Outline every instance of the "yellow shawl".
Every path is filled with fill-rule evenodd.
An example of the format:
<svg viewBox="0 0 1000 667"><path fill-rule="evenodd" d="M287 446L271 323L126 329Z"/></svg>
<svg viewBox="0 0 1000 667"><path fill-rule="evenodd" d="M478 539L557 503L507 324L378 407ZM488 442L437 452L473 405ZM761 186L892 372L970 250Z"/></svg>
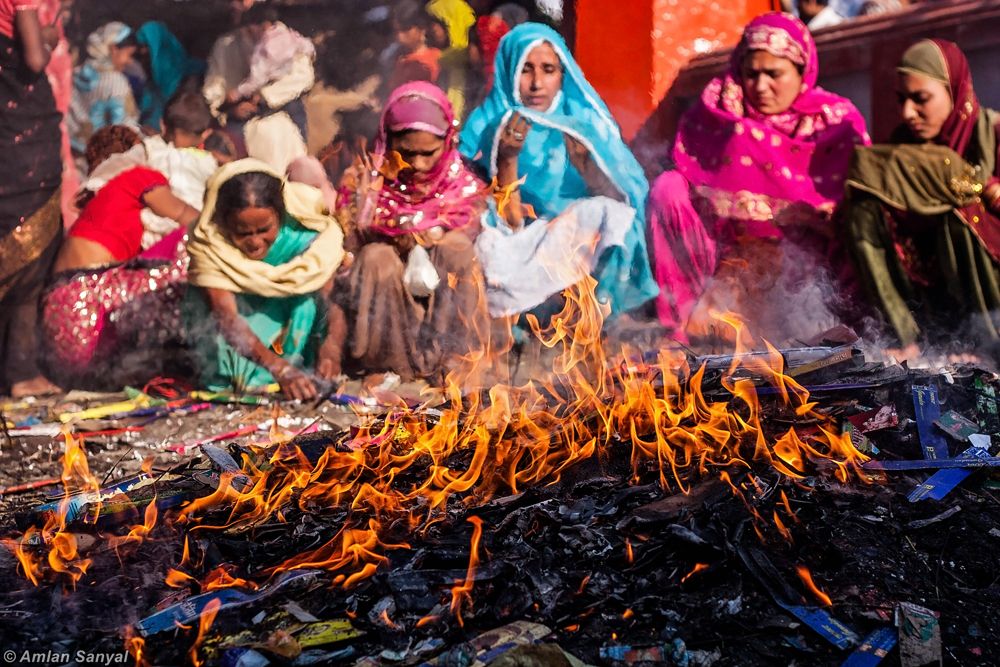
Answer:
<svg viewBox="0 0 1000 667"><path fill-rule="evenodd" d="M248 258L227 239L214 220L219 189L225 182L238 175L250 172L262 172L281 178L270 166L257 160L245 159L222 166L208 181L204 208L189 235L188 250L190 257L189 282L196 286L269 297L283 297L306 294L317 291L330 280L343 258L343 232L327 207L319 190L301 183L283 182L283 195L287 213L305 227L319 233L308 249L287 263L275 266Z"/></svg>

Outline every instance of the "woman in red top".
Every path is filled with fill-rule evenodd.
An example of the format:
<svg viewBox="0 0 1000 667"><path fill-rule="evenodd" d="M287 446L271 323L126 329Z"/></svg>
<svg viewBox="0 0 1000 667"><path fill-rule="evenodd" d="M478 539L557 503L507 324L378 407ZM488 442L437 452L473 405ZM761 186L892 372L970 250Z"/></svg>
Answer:
<svg viewBox="0 0 1000 667"><path fill-rule="evenodd" d="M87 157L91 173L112 170L107 181L85 205L57 256L53 281L44 298L44 322L47 362L64 386L115 386L147 380L163 370L164 346L180 339L179 305L187 275L186 229L200 214L173 194L164 175L120 154L139 144L139 134L120 125L99 130L88 145ZM144 229L140 215L144 208L180 223L180 228L145 250L141 247ZM118 174L112 173L116 163L124 166Z"/></svg>

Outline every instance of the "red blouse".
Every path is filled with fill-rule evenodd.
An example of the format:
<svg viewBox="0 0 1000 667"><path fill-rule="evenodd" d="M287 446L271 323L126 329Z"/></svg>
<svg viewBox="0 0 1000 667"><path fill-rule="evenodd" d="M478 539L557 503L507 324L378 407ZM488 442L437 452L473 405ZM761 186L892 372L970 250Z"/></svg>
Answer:
<svg viewBox="0 0 1000 667"><path fill-rule="evenodd" d="M105 185L84 208L69 232L69 236L83 238L100 244L106 248L117 261L124 262L137 256L141 251L141 242L144 230L140 215L145 205L144 196L153 189L169 185L167 179L160 172L144 167L134 167L116 176Z"/></svg>
<svg viewBox="0 0 1000 667"><path fill-rule="evenodd" d="M15 27L15 15L18 10L33 9L38 9L41 3L40 0L0 0L0 33L13 40Z"/></svg>

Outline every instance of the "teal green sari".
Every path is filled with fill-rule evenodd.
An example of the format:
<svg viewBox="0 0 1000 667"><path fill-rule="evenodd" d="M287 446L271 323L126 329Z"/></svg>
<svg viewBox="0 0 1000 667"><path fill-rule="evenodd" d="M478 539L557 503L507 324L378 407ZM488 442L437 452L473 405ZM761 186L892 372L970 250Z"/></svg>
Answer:
<svg viewBox="0 0 1000 667"><path fill-rule="evenodd" d="M321 308L316 293L279 298L237 293L236 297L238 312L262 343L294 366L305 369L314 366L317 343L325 334L325 310ZM276 381L267 369L244 356L225 340L209 307L202 289L192 286L188 290L184 312L186 325L200 371L202 386L213 391L232 390L240 392L272 384ZM286 263L306 250L318 233L305 228L293 218L286 215L274 244L262 262L275 266Z"/></svg>

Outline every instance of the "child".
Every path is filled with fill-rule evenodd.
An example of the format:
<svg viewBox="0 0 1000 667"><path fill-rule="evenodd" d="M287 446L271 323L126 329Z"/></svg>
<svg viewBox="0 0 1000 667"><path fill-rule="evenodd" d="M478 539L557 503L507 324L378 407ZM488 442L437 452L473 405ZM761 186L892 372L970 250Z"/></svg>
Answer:
<svg viewBox="0 0 1000 667"><path fill-rule="evenodd" d="M404 0L393 9L393 24L401 54L396 63L388 81L388 90L394 90L403 84L412 81L428 81L436 84L440 73L440 64L441 50L428 46L428 35L434 21L419 2L412 0Z"/></svg>
<svg viewBox="0 0 1000 667"><path fill-rule="evenodd" d="M161 122L162 136L147 137L143 142L146 154L146 165L167 177L172 191L180 199L196 209L201 209L207 181L219 165L212 155L201 147L210 130L213 119L208 105L199 91L183 91L173 96L166 104ZM145 209L142 214L144 227L143 248L147 249L167 234L176 229L176 221L156 215L151 209Z"/></svg>

